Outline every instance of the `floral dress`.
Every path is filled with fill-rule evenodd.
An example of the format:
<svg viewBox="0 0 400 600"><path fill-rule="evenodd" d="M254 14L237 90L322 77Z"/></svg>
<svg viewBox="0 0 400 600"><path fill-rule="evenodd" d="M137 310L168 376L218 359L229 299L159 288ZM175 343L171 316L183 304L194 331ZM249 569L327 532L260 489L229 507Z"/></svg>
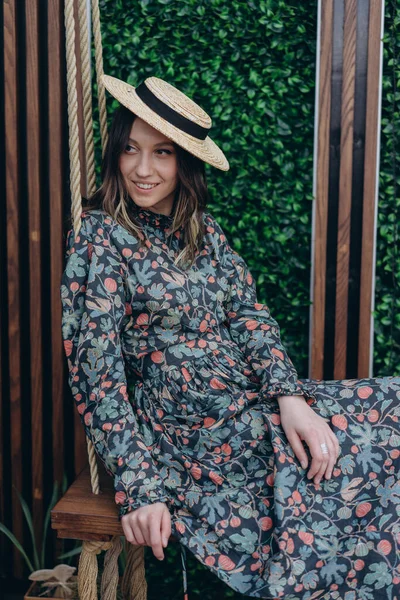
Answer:
<svg viewBox="0 0 400 600"><path fill-rule="evenodd" d="M172 263L184 244L181 229L168 238L173 217L138 208L138 218L147 239L144 248L134 236L100 209L83 213L81 229L76 239L72 229L68 233L66 267L61 281L62 331L72 393L86 432L114 482L120 517L139 507L160 501L169 507L173 534L180 543L230 587L248 597L272 599L400 600L400 377L331 381L300 379L280 340L279 327L266 305L257 302L255 282L245 262L230 246L220 226L209 212L202 214L207 231L192 267L185 272ZM331 480L322 479L319 490L298 462L281 426L277 396L302 394L313 409L329 423L342 448Z"/></svg>

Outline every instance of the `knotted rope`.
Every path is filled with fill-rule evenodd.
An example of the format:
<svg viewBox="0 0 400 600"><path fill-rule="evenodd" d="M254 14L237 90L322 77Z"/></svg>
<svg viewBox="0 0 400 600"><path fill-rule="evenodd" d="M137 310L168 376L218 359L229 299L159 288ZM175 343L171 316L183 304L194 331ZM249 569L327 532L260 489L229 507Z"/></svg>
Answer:
<svg viewBox="0 0 400 600"><path fill-rule="evenodd" d="M128 600L147 600L147 584L145 576L144 546L135 546L131 544L128 544L126 565L121 586L123 597Z"/></svg>
<svg viewBox="0 0 400 600"><path fill-rule="evenodd" d="M82 551L80 557L78 571L78 593L80 598L86 600L97 600L97 585L98 565L97 554L104 550L107 550L104 561L104 568L101 583L101 600L115 600L119 577L118 566L118 558L122 548L122 544L119 536L116 536L109 542L84 541Z"/></svg>

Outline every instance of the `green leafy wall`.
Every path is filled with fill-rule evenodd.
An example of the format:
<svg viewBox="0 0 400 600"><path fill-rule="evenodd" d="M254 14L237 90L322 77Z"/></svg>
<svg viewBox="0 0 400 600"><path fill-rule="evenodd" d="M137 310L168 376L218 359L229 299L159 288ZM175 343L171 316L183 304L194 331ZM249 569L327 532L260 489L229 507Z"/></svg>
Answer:
<svg viewBox="0 0 400 600"><path fill-rule="evenodd" d="M400 375L400 251L399 234L400 212L400 52L400 4L392 0L385 3L385 22L382 96L382 114L379 191L377 241L376 272L375 315L374 375Z"/></svg>
<svg viewBox="0 0 400 600"><path fill-rule="evenodd" d="M317 7L316 0L304 3L273 1L186 0L182 1L154 0L102 0L100 4L104 50L104 71L137 86L147 76L159 76L176 86L200 104L212 117L213 125L210 135L227 155L231 168L227 173L208 166L207 173L212 200L210 210L221 224L233 246L246 260L257 283L258 299L268 305L281 327L283 340L300 376L307 376L309 289L312 198L314 96ZM112 110L119 104L108 95L108 108Z"/></svg>

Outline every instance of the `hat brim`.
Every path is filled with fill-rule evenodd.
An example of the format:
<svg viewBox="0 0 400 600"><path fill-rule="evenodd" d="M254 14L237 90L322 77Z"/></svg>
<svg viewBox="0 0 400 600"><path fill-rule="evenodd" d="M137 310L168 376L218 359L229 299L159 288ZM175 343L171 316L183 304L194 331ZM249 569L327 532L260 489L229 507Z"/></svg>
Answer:
<svg viewBox="0 0 400 600"><path fill-rule="evenodd" d="M143 102L136 93L134 87L114 77L102 74L101 80L108 92L123 105L135 114L183 148L195 156L207 163L221 170L226 171L230 170L229 163L224 154L212 139L208 136L203 140L194 137L179 129L160 116Z"/></svg>

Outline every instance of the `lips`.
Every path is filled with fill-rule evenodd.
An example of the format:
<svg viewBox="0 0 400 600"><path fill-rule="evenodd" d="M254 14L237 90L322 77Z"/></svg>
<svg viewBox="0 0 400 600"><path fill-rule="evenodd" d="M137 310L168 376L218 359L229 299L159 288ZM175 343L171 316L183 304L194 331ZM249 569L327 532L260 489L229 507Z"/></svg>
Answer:
<svg viewBox="0 0 400 600"><path fill-rule="evenodd" d="M134 181L135 188L139 191L143 193L148 193L154 190L159 184L157 184L153 186L150 188L146 189L138 187Z"/></svg>

